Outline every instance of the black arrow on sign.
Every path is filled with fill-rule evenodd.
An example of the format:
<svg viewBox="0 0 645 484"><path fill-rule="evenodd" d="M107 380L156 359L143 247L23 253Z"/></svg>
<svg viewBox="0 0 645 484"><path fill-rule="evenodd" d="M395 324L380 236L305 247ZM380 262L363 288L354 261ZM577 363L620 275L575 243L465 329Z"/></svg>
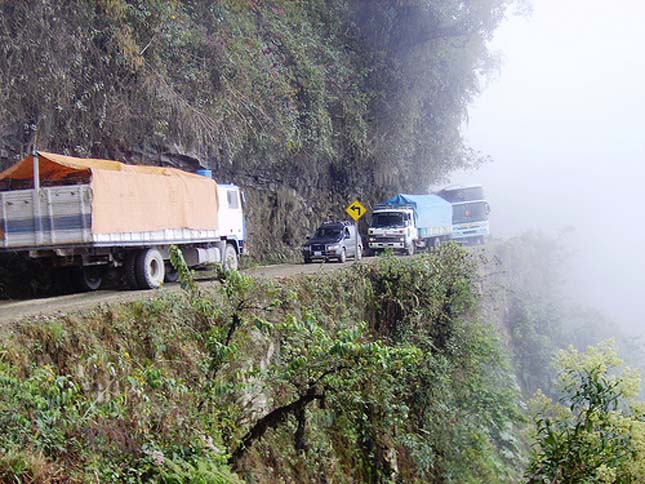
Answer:
<svg viewBox="0 0 645 484"><path fill-rule="evenodd" d="M357 212L357 214L360 218L361 214L361 207L356 206L352 206L351 208L350 206L350 210Z"/></svg>

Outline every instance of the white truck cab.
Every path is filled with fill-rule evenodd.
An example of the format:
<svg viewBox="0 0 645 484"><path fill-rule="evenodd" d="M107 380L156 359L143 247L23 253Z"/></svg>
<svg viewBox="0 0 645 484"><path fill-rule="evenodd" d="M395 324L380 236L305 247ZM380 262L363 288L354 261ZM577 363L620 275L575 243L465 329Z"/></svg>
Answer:
<svg viewBox="0 0 645 484"><path fill-rule="evenodd" d="M244 201L244 195L240 188L233 184L217 184L218 200L219 204L218 213L218 221L219 225L218 229L220 236L225 238L230 242L236 245L236 248L241 255L246 252L245 242L246 238L246 227L243 209Z"/></svg>
<svg viewBox="0 0 645 484"><path fill-rule="evenodd" d="M376 253L381 252L386 249L390 249L401 252L412 254L418 239L418 232L416 224L416 213L413 206L390 206L385 205L378 206L374 209L370 226L368 230L368 245L370 249Z"/></svg>

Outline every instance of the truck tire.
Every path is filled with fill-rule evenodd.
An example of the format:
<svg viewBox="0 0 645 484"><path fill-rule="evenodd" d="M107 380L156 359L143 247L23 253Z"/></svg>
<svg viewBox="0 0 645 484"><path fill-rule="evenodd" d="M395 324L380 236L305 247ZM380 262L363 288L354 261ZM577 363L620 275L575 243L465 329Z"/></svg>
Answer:
<svg viewBox="0 0 645 484"><path fill-rule="evenodd" d="M346 253L346 249L344 248L343 247L340 255L338 259L340 263L345 263L346 261L347 256Z"/></svg>
<svg viewBox="0 0 645 484"><path fill-rule="evenodd" d="M163 282L165 273L165 265L161 253L156 249L151 248L142 250L137 257L135 265L135 275L140 289L154 289L160 287Z"/></svg>
<svg viewBox="0 0 645 484"><path fill-rule="evenodd" d="M412 256L414 254L415 248L414 243L411 242L406 248L406 253L408 256Z"/></svg>
<svg viewBox="0 0 645 484"><path fill-rule="evenodd" d="M231 243L227 243L225 248L224 255L224 268L227 270L238 270L238 259L237 252L235 248Z"/></svg>
<svg viewBox="0 0 645 484"><path fill-rule="evenodd" d="M82 266L84 267L79 267L73 270L73 276L76 289L83 292L95 291L99 289L102 283L103 271L104 267L94 266Z"/></svg>
<svg viewBox="0 0 645 484"><path fill-rule="evenodd" d="M174 283L178 281L179 277L179 272L174 268L170 262L165 263L165 269L164 282L170 283Z"/></svg>
<svg viewBox="0 0 645 484"><path fill-rule="evenodd" d="M137 279L136 274L136 264L137 258L141 251L137 250L131 250L126 255L122 269L124 278L129 289L136 290L140 288L140 285Z"/></svg>
<svg viewBox="0 0 645 484"><path fill-rule="evenodd" d="M440 247L441 243L441 238L439 237L435 237L432 242L432 247L436 249Z"/></svg>

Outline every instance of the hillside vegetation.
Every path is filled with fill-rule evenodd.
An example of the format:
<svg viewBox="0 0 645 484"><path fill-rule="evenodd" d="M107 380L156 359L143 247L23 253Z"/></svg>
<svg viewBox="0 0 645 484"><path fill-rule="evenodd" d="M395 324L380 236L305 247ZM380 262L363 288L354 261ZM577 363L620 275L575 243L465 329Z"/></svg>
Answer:
<svg viewBox="0 0 645 484"><path fill-rule="evenodd" d="M351 197L360 196L368 204L398 191L424 191L452 170L477 162L478 156L465 146L459 131L468 105L478 91L478 74L485 74L495 63L485 46L512 0L407 0L319 0L285 1L224 0L216 2L149 0L119 0L73 1L37 0L28 2L10 1L0 3L0 151L5 166L17 160L35 143L38 148L75 155L103 157L137 163L169 164L188 168L211 167L219 179L236 182L248 190L251 245L257 255L284 254L324 217L339 217Z"/></svg>
<svg viewBox="0 0 645 484"><path fill-rule="evenodd" d="M0 482L201 482L205 483L266 482L467 483L552 482L635 483L645 467L645 408L634 399L640 388L637 373L624 371L612 345L604 344L584 353L566 345L573 343L581 349L606 337L586 312L577 312L558 297L553 285L558 273L538 261L559 257L556 244L532 234L489 247L490 262L450 243L430 253L408 258L387 257L324 274L263 281L236 272L220 273L220 282L209 289L196 286L177 252L172 257L181 268L182 292L162 292L149 300L118 306L100 307L87 314L44 318L16 323L0 339ZM642 364L642 351L618 341L630 364ZM536 393L528 411L525 403Z"/></svg>
<svg viewBox="0 0 645 484"><path fill-rule="evenodd" d="M233 272L222 274L221 284L209 291L200 290L183 274L184 291L122 306L101 308L89 314L20 323L0 340L0 480L30 482L364 482L507 483L521 476L523 451L519 441L519 394L496 329L475 319L477 281L472 260L463 250L449 244L436 253L409 259L388 258L331 274L264 282Z"/></svg>

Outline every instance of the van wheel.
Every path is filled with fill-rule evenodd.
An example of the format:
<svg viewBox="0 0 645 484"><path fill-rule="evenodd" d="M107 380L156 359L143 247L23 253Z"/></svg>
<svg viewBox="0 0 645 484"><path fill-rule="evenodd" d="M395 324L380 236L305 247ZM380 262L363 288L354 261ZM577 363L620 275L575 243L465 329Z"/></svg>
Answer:
<svg viewBox="0 0 645 484"><path fill-rule="evenodd" d="M231 243L227 243L225 248L224 257L224 266L226 270L238 270L238 259L237 252L235 248Z"/></svg>
<svg viewBox="0 0 645 484"><path fill-rule="evenodd" d="M160 287L163 282L165 273L165 264L160 252L156 249L149 248L142 251L137 257L135 267L135 275L141 289L154 289Z"/></svg>
<svg viewBox="0 0 645 484"><path fill-rule="evenodd" d="M97 266L85 266L74 269L73 273L74 281L77 289L84 292L95 291L99 289L102 283L104 268Z"/></svg>
<svg viewBox="0 0 645 484"><path fill-rule="evenodd" d="M346 250L344 247L341 252L341 254L338 259L340 263L345 263L346 261L347 256L346 255Z"/></svg>

